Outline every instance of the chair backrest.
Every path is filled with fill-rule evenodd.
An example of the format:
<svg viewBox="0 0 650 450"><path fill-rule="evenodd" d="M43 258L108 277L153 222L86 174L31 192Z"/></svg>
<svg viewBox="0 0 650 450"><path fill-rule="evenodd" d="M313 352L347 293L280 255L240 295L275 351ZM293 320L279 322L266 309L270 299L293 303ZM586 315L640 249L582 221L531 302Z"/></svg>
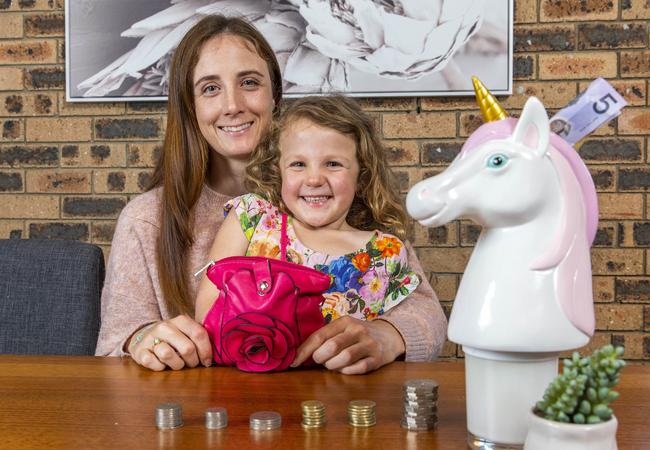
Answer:
<svg viewBox="0 0 650 450"><path fill-rule="evenodd" d="M105 271L102 250L95 245L73 241L0 239L0 354L39 354L90 355L94 354L100 323L100 300Z"/></svg>

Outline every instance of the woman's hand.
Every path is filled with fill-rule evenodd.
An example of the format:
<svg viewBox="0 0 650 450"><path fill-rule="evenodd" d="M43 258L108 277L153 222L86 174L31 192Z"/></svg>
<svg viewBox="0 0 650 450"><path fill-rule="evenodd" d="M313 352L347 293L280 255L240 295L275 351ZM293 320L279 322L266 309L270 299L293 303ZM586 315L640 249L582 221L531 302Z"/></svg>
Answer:
<svg viewBox="0 0 650 450"><path fill-rule="evenodd" d="M207 367L212 364L212 350L208 334L204 327L186 315L180 315L172 319L153 323L139 330L131 337L128 348L132 358L138 364L155 371L162 371L168 367L174 370L179 370L185 367L195 367L201 364Z"/></svg>
<svg viewBox="0 0 650 450"><path fill-rule="evenodd" d="M376 369L393 361L405 351L404 341L398 331L389 323L383 320L363 321L347 316L336 320L315 332L299 347L292 367L296 367L301 364L311 355L315 362L323 365L329 369L338 371L345 374L362 374Z"/></svg>

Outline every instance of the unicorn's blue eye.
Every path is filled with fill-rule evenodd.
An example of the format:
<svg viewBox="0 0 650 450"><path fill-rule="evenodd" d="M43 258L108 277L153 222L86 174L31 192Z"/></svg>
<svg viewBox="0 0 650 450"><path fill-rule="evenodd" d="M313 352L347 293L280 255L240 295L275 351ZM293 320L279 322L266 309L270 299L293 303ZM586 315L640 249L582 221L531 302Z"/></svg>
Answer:
<svg viewBox="0 0 650 450"><path fill-rule="evenodd" d="M489 157L487 163L487 167L493 169L497 169L505 167L508 161L509 161L509 157L507 155L498 153L500 154L495 154Z"/></svg>

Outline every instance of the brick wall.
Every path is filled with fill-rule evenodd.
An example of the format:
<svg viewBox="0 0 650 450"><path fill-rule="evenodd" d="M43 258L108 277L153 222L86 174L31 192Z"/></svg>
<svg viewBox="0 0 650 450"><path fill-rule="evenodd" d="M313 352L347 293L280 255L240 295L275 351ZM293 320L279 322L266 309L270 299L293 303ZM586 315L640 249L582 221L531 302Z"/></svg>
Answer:
<svg viewBox="0 0 650 450"><path fill-rule="evenodd" d="M650 130L650 105L648 101L650 1L643 0L515 0L514 95L500 99L511 113L518 115L528 95L538 95L552 114L564 106L596 76L605 76L630 103L621 116L578 145L578 151L589 166L599 192L600 226L592 254L598 331L591 347L609 342L625 345L628 359L650 361L650 158L648 138ZM116 217L124 205L145 186L160 145L165 125L165 104L157 103L68 104L64 96L64 0L0 0L0 238L65 238L97 243L108 253ZM401 190L405 193L412 184L443 169L457 153L464 139L482 122L472 98L362 99L363 107L375 115L382 128ZM446 309L450 310L458 283L480 229L471 223L462 220L433 230L410 224L410 234L431 281ZM461 350L449 342L443 351L446 357L461 356Z"/></svg>

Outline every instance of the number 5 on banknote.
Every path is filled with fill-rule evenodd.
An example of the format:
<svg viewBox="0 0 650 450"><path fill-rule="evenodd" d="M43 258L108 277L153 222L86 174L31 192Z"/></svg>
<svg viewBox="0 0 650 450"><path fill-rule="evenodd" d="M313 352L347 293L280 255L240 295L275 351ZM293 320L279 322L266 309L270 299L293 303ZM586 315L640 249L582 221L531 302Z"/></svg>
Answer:
<svg viewBox="0 0 650 450"><path fill-rule="evenodd" d="M593 103L593 110L598 114L603 114L607 112L611 106L615 105L619 102L610 92L602 97L596 102Z"/></svg>
<svg viewBox="0 0 650 450"><path fill-rule="evenodd" d="M627 103L619 93L603 78L598 78L591 83L586 90L577 97L566 107L560 111L550 119L551 130L561 136L570 143L574 144L581 139L603 124L618 116L623 108Z"/></svg>

